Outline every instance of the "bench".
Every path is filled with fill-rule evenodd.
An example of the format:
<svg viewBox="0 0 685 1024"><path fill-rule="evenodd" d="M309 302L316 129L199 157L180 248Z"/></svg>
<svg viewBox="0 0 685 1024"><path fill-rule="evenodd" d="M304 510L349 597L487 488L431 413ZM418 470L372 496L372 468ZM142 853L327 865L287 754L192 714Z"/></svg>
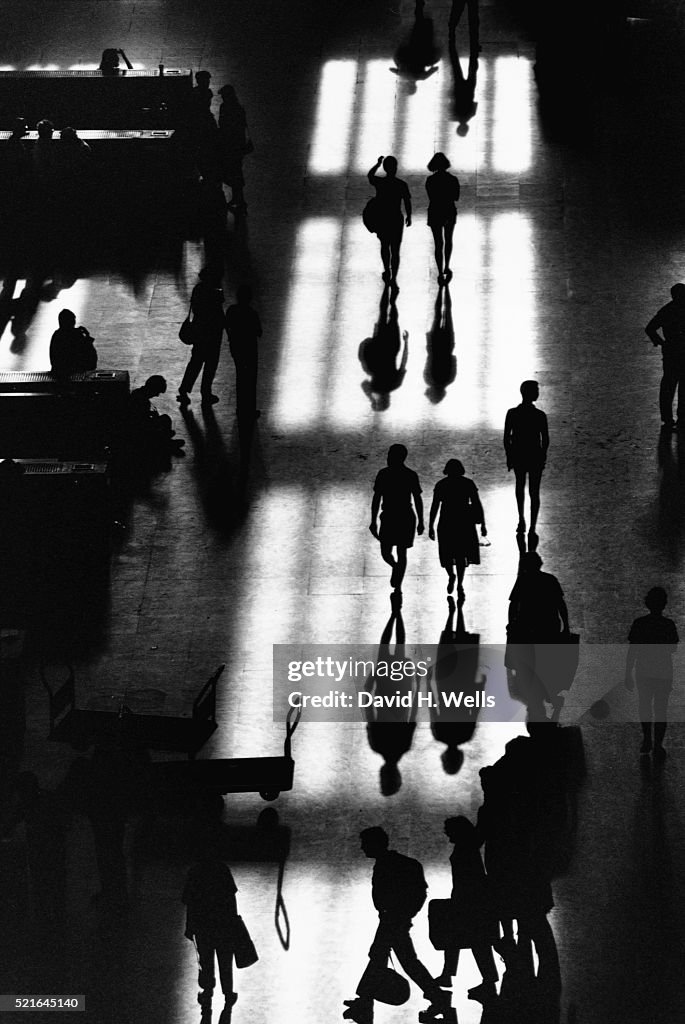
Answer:
<svg viewBox="0 0 685 1024"><path fill-rule="evenodd" d="M44 663L40 668L41 679L48 693L50 722L49 739L70 744L79 749L85 749L99 738L109 737L119 742L150 750L184 753L192 760L216 729L216 686L226 666L222 664L203 686L195 699L191 716L179 717L136 714L122 704L117 712L112 711L83 709L76 706L74 670L68 665L68 677L59 687L49 686Z"/></svg>

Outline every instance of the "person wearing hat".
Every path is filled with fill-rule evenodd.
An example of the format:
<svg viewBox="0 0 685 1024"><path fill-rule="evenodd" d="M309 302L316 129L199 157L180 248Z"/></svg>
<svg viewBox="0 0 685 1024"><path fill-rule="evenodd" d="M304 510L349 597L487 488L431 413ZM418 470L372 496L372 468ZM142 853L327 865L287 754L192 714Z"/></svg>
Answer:
<svg viewBox="0 0 685 1024"><path fill-rule="evenodd" d="M196 339L192 346L191 356L185 371L176 400L185 408L190 402L190 392L202 370L201 390L202 404L206 406L217 403L219 399L212 391L213 382L217 370L224 327L224 314L223 307L224 295L221 286L221 269L209 265L199 272L200 281L195 285L191 296L190 309L193 318L192 322Z"/></svg>
<svg viewBox="0 0 685 1024"><path fill-rule="evenodd" d="M452 277L452 272L449 266L453 247L453 235L457 217L457 204L460 194L460 184L458 178L447 170L452 165L443 152L438 152L429 160L428 169L432 173L426 180L425 185L429 200L428 215L428 224L434 237L435 258L438 271L438 280L440 284L448 283Z"/></svg>

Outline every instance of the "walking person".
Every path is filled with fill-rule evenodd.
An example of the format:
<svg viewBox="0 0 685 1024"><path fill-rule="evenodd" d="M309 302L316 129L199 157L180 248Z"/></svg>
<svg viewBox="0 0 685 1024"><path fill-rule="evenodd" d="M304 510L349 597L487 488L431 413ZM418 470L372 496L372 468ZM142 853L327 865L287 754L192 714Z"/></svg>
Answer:
<svg viewBox="0 0 685 1024"><path fill-rule="evenodd" d="M685 429L685 283L676 283L671 289L672 300L660 309L645 327L645 331L655 347L661 345L663 361L663 374L660 386L659 401L662 430L667 431L677 428ZM677 390L678 394L677 425L673 418L673 401Z"/></svg>
<svg viewBox="0 0 685 1024"><path fill-rule="evenodd" d="M429 201L428 212L428 224L433 234L435 257L438 273L438 284L448 283L452 278L450 263L453 246L453 235L457 217L457 203L460 196L460 184L457 177L449 172L450 162L443 152L438 152L429 160L428 169L432 173L426 180L425 186Z"/></svg>
<svg viewBox="0 0 685 1024"><path fill-rule="evenodd" d="M443 973L435 980L444 987L451 988L458 967L460 948L471 948L482 977L482 983L468 990L469 998L485 1003L497 997L495 985L498 977L491 946L499 938L495 914L489 896L487 878L480 853L481 840L475 827L465 816L446 818L444 825L445 834L454 847L450 858L452 881L451 901L453 905L455 927L454 944L445 949Z"/></svg>
<svg viewBox="0 0 685 1024"><path fill-rule="evenodd" d="M239 102L233 86L226 84L218 91L223 100L219 111L218 138L223 181L232 188L232 195L227 207L237 215L245 215L248 209L244 199L244 189L243 160L254 148L248 132L245 110Z"/></svg>
<svg viewBox="0 0 685 1024"><path fill-rule="evenodd" d="M182 407L186 407L190 402L190 392L202 370L201 391L202 404L206 406L217 403L219 399L211 390L218 366L224 323L223 303L224 297L221 285L221 269L208 266L199 272L200 281L195 285L191 296L190 309L193 318L192 323L195 337L190 358L180 385L177 400Z"/></svg>
<svg viewBox="0 0 685 1024"><path fill-rule="evenodd" d="M225 315L225 325L230 351L234 361L236 374L236 414L240 423L249 423L261 416L256 404L256 390L258 366L258 340L262 335L262 328L259 316L252 306L252 289L248 284L237 288L236 303L229 306Z"/></svg>
<svg viewBox="0 0 685 1024"><path fill-rule="evenodd" d="M449 459L444 468L445 478L435 485L429 518L429 539L435 540L435 520L440 512L437 532L440 563L448 575L447 591L450 595L454 591L455 569L458 586L458 598L463 602L465 595L463 585L466 566L480 564L480 550L475 524L480 524L481 536L487 537L484 512L475 483L465 476L464 465L457 459Z"/></svg>
<svg viewBox="0 0 685 1024"><path fill-rule="evenodd" d="M417 473L405 466L408 450L403 444L392 444L388 451L386 467L380 470L376 477L372 502L370 531L380 542L382 559L393 568L390 583L393 588L400 590L407 566L407 549L413 546L415 531L420 535L424 532L424 517L420 483ZM377 524L379 510L381 511L380 529ZM397 552L396 557L392 554L394 548ZM416 512L415 516L412 501Z"/></svg>
<svg viewBox="0 0 685 1024"><path fill-rule="evenodd" d="M360 834L362 850L367 857L375 860L372 879L372 898L379 915L379 923L369 954L369 962L357 987L357 999L346 1000L347 1009L343 1014L344 1018L362 1024L372 1024L374 995L380 971L387 966L388 957L393 951L406 974L420 987L430 1004L420 1019L432 1020L449 1008L450 1000L418 958L410 934L413 918L425 903L427 887L421 863L389 849L389 837L383 828L375 826L363 830Z"/></svg>
<svg viewBox="0 0 685 1024"><path fill-rule="evenodd" d="M625 675L625 687L632 691L637 684L638 705L643 737L640 754L646 755L652 752L654 761L658 763L665 759L666 753L663 742L667 727L667 715L668 703L673 684L672 656L679 641L677 629L674 622L663 614L668 599L666 591L661 587L653 587L643 599L650 613L633 621L628 638L628 648Z"/></svg>
<svg viewBox="0 0 685 1024"><path fill-rule="evenodd" d="M404 226L411 226L412 208L410 192L406 182L397 177L398 163L394 156L380 157L368 173L368 181L376 191L376 208L375 212L376 230L380 243L384 282L391 284L396 293L399 289L396 282L400 259L400 250ZM377 172L382 163L385 177L378 176Z"/></svg>
<svg viewBox="0 0 685 1024"><path fill-rule="evenodd" d="M210 1021L213 991L216 983L215 970L215 957L218 962L220 979L225 1002L218 1024L230 1024L232 1008L238 998L233 989L233 963L235 951L235 937L238 914L236 898L237 887L230 869L219 854L216 842L210 840L200 851L197 861L189 870L182 897L187 908L186 937L195 941L199 963L199 988L198 1001L202 1009L202 1021Z"/></svg>
<svg viewBox="0 0 685 1024"><path fill-rule="evenodd" d="M519 519L516 533L524 533L526 526L524 511L526 478L528 482L530 500L530 523L529 536L535 539L540 503L540 482L545 465L549 441L547 418L544 412L535 406L539 393L538 381L526 380L520 386L522 402L507 412L504 429L504 445L508 471L514 470L516 499Z"/></svg>

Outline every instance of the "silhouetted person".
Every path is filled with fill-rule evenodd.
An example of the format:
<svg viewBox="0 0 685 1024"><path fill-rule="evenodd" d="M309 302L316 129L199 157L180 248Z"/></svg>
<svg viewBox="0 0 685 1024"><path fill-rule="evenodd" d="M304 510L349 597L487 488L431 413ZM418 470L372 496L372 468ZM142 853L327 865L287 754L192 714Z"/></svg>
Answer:
<svg viewBox="0 0 685 1024"><path fill-rule="evenodd" d="M192 91L192 96L193 104L197 111L202 112L210 107L214 93L210 87L211 75L209 71L205 70L201 70L195 73L195 85Z"/></svg>
<svg viewBox="0 0 685 1024"><path fill-rule="evenodd" d="M455 345L455 335L452 317L452 304L449 289L441 284L438 289L434 310L434 318L430 330L427 334L427 356L424 376L427 386L426 395L433 404L437 404L444 399L447 387L455 380L457 373L457 360L454 353Z"/></svg>
<svg viewBox="0 0 685 1024"><path fill-rule="evenodd" d="M173 453L179 454L186 443L183 439L176 438L171 419L168 415L159 413L153 405L153 399L165 393L167 389L166 379L160 375L151 375L142 386L132 391L129 398L130 423L133 435L132 440L138 454L152 459L163 458Z"/></svg>
<svg viewBox="0 0 685 1024"><path fill-rule="evenodd" d="M122 48L106 48L102 54L99 70L106 76L114 76L122 73L120 66L119 57L122 57L128 70L133 70L133 67Z"/></svg>
<svg viewBox="0 0 685 1024"><path fill-rule="evenodd" d="M435 540L435 519L440 514L437 532L440 563L448 575L447 591L451 594L454 588L456 570L459 599L464 599L463 579L467 565L480 565L480 550L475 524L480 524L482 537L487 536L484 513L475 483L465 476L463 464L458 459L449 459L444 468L445 478L435 485L429 520L429 539Z"/></svg>
<svg viewBox="0 0 685 1024"><path fill-rule="evenodd" d="M256 405L256 390L258 366L258 340L262 335L262 327L259 316L252 306L252 289L248 284L238 287L236 294L236 303L227 308L225 316L225 326L231 354L234 361L236 373L236 414L240 422L249 423L259 417L260 413Z"/></svg>
<svg viewBox="0 0 685 1024"><path fill-rule="evenodd" d="M417 956L409 933L413 919L425 902L427 887L421 863L389 849L388 835L380 826L363 829L360 835L362 852L375 861L372 880L372 898L379 915L379 924L369 954L369 963L357 987L357 999L346 1001L348 1008L342 1017L363 1024L372 1024L374 993L376 972L386 966L390 953L394 952L400 965L407 975L419 986L430 1003L426 1016L432 1018L449 1008L449 997L436 983Z"/></svg>
<svg viewBox="0 0 685 1024"><path fill-rule="evenodd" d="M236 213L245 215L247 209L243 193L245 181L242 168L244 157L253 150L248 133L245 110L239 102L232 85L224 85L219 91L222 101L219 113L219 142L223 181L232 188L232 196L228 206Z"/></svg>
<svg viewBox="0 0 685 1024"><path fill-rule="evenodd" d="M517 532L524 533L526 524L524 514L526 478L528 482L530 501L530 533L535 534L540 503L540 485L549 445L549 436L546 414L533 405L539 396L539 387L537 381L527 380L520 385L522 401L517 407L509 409L505 418L504 443L508 471L514 469L516 499L519 517Z"/></svg>
<svg viewBox="0 0 685 1024"><path fill-rule="evenodd" d="M564 645L557 647L563 637L569 637L569 617L561 586L555 576L541 571L542 559L535 551L521 555L518 577L510 594L507 632L508 642L505 659L511 695L525 703L528 721L547 722L546 702L560 708L560 690L570 688L576 661L576 650L570 651Z"/></svg>
<svg viewBox="0 0 685 1024"><path fill-rule="evenodd" d="M365 690L375 697L394 696L399 692L403 697L409 696L412 700L408 707L387 706L379 708L371 706L366 710L368 740L371 749L383 757L384 763L380 770L380 781L381 791L386 797L400 790L402 780L398 765L404 754L410 749L416 725L416 707L414 697L416 689L416 678L403 676L399 681L391 666L405 663L405 629L401 611L401 592L393 591L391 595L391 615L383 631L375 663L376 670L367 681ZM396 645L391 652L393 628L396 634Z"/></svg>
<svg viewBox="0 0 685 1024"><path fill-rule="evenodd" d="M455 845L450 858L452 881L451 899L454 905L454 913L463 931L460 944L447 948L445 952L443 973L435 980L445 987L451 988L453 979L457 972L460 948L471 948L482 977L482 984L469 989L469 998L485 1003L496 996L495 984L498 978L492 951L492 943L497 941L498 934L489 896L486 875L480 853L481 841L473 824L464 816L446 818L444 825L445 836Z"/></svg>
<svg viewBox="0 0 685 1024"><path fill-rule="evenodd" d="M206 266L199 273L200 280L194 287L191 297L190 307L197 338L192 347L191 356L180 385L177 400L184 407L190 403L190 392L202 370L201 391L202 405L211 405L219 401L218 397L212 393L212 387L220 356L221 343L224 329L223 292L221 285L222 272L218 267Z"/></svg>
<svg viewBox="0 0 685 1024"><path fill-rule="evenodd" d="M626 688L632 691L635 681L638 693L638 705L643 737L640 753L647 755L653 750L653 757L656 762L662 762L666 755L663 742L667 726L667 711L669 698L673 683L672 657L679 639L675 623L663 615L668 599L666 591L660 587L654 587L646 595L644 601L650 613L634 621L629 632L625 679Z"/></svg>
<svg viewBox="0 0 685 1024"><path fill-rule="evenodd" d="M387 283L391 283L395 291L399 290L396 281L400 259L400 250L404 226L411 226L412 208L410 192L407 183L397 177L398 164L394 156L380 157L367 174L369 182L376 190L376 203L375 218L377 225L376 233L379 237L383 267L383 280ZM377 172L382 163L385 177L378 176ZM403 205L405 216L402 211Z"/></svg>
<svg viewBox="0 0 685 1024"><path fill-rule="evenodd" d="M64 309L58 315L59 328L53 333L50 344L50 352L51 372L57 376L65 376L97 369L97 354L92 336L84 326L76 326L76 318L72 310Z"/></svg>
<svg viewBox="0 0 685 1024"><path fill-rule="evenodd" d="M394 58L397 67L390 69L396 73L417 80L423 80L434 74L437 69L436 65L441 53L435 44L433 22L431 18L424 15L425 0L416 0L414 16L414 22L409 38L397 48Z"/></svg>
<svg viewBox="0 0 685 1024"><path fill-rule="evenodd" d="M374 411L383 411L390 406L390 393L401 386L405 378L408 355L408 332L400 330L397 306L392 297L390 287L386 285L383 290L380 305L378 319L374 327L373 335L362 342L359 349L359 359L370 379L362 381L362 389L369 398Z"/></svg>
<svg viewBox="0 0 685 1024"><path fill-rule="evenodd" d="M459 25L465 9L467 10L469 39L469 59L470 63L477 61L480 48L479 30L480 26L479 11L479 0L452 0L448 26L451 41L455 40L454 35Z"/></svg>
<svg viewBox="0 0 685 1024"><path fill-rule="evenodd" d="M186 937L195 941L199 962L199 1001L203 1020L210 1020L213 991L216 983L215 972L215 955L218 962L220 979L225 1001L219 1024L230 1024L232 1008L238 998L233 989L233 963L235 948L235 927L238 914L236 898L237 887L230 869L220 855L217 841L210 840L200 851L196 862L188 872L182 898L187 908Z"/></svg>
<svg viewBox="0 0 685 1024"><path fill-rule="evenodd" d="M428 169L432 173L426 180L425 186L429 201L427 219L433 235L435 259L438 272L438 282L443 284L451 280L453 275L449 265L453 247L453 235L457 217L457 204L460 194L460 184L458 178L449 172L450 162L444 153L438 152L429 160Z"/></svg>
<svg viewBox="0 0 685 1024"><path fill-rule="evenodd" d="M388 451L387 466L378 472L374 485L374 495L372 501L370 531L380 542L382 559L392 567L391 586L401 590L407 562L407 549L413 546L415 531L420 535L424 532L423 509L419 479L417 473L404 465L408 452L403 444L393 444ZM378 511L381 511L380 530L377 525ZM412 500L416 511L416 516L412 507ZM398 553L395 559L393 548Z"/></svg>
<svg viewBox="0 0 685 1024"><path fill-rule="evenodd" d="M460 747L473 737L480 709L480 701L473 707L469 707L462 702L465 695L476 697L484 690L485 676L479 669L479 635L467 632L461 607L458 611L456 629L453 622L456 609L454 600L451 596L447 598L448 614L437 648L432 674L431 687L436 704L430 708L431 732L437 742L444 743L446 748L441 755L441 763L446 774L456 775L465 760ZM455 703L460 694L462 698L460 704Z"/></svg>
<svg viewBox="0 0 685 1024"><path fill-rule="evenodd" d="M673 417L673 401L677 389L678 395L677 426L685 429L685 284L677 283L671 289L672 300L660 309L646 326L645 330L655 347L660 345L662 349L663 367L663 374L660 387L659 400L662 429L669 430L677 427Z"/></svg>

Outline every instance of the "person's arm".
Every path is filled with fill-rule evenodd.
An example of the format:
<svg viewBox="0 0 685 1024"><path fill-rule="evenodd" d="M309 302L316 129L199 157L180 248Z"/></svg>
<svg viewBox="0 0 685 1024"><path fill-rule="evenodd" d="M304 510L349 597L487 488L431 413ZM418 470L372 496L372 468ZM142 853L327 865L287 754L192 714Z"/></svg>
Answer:
<svg viewBox="0 0 685 1024"><path fill-rule="evenodd" d="M635 645L629 642L626 660L624 683L625 688L632 691L634 687L634 680L633 673L637 655L637 649Z"/></svg>
<svg viewBox="0 0 685 1024"><path fill-rule="evenodd" d="M417 475L415 475L415 485L412 493L416 510L418 523L417 524L417 532L419 536L423 534L424 530L424 511L419 480Z"/></svg>
<svg viewBox="0 0 685 1024"><path fill-rule="evenodd" d="M435 534L434 525L440 504L440 500L436 486L433 493L433 497L429 515L429 537L431 540L435 540Z"/></svg>
<svg viewBox="0 0 685 1024"><path fill-rule="evenodd" d="M566 603L563 596L563 593L560 591L558 610L562 623L562 628L564 633L567 634L570 632L568 611Z"/></svg>
<svg viewBox="0 0 685 1024"><path fill-rule="evenodd" d="M374 165L369 171L367 175L367 179L371 185L375 185L376 177L376 173L382 162L384 158L383 156L379 156L378 160Z"/></svg>
<svg viewBox="0 0 685 1024"><path fill-rule="evenodd" d="M369 529L373 536L378 539L377 517L380 509L381 495L379 491L374 491L371 509L371 521Z"/></svg>
<svg viewBox="0 0 685 1024"><path fill-rule="evenodd" d="M487 531L484 514L484 511L477 488L474 483L472 497L474 520L475 524L480 524L481 530L481 536L486 537L487 535Z"/></svg>
<svg viewBox="0 0 685 1024"><path fill-rule="evenodd" d="M512 468L511 456L512 440L512 411L511 409L506 413L503 438L503 442L506 458L507 468L509 472Z"/></svg>
<svg viewBox="0 0 685 1024"><path fill-rule="evenodd" d="M645 331L655 347L663 344L664 338L659 334L659 330L662 326L661 317L661 311L659 311L650 321L645 327Z"/></svg>
<svg viewBox="0 0 685 1024"><path fill-rule="evenodd" d="M549 445L548 421L545 413L541 411L541 428L540 433L541 447L543 458L543 463L546 462L546 458Z"/></svg>
<svg viewBox="0 0 685 1024"><path fill-rule="evenodd" d="M405 182L403 198L406 214L405 223L407 227L412 225L412 207L410 191Z"/></svg>

